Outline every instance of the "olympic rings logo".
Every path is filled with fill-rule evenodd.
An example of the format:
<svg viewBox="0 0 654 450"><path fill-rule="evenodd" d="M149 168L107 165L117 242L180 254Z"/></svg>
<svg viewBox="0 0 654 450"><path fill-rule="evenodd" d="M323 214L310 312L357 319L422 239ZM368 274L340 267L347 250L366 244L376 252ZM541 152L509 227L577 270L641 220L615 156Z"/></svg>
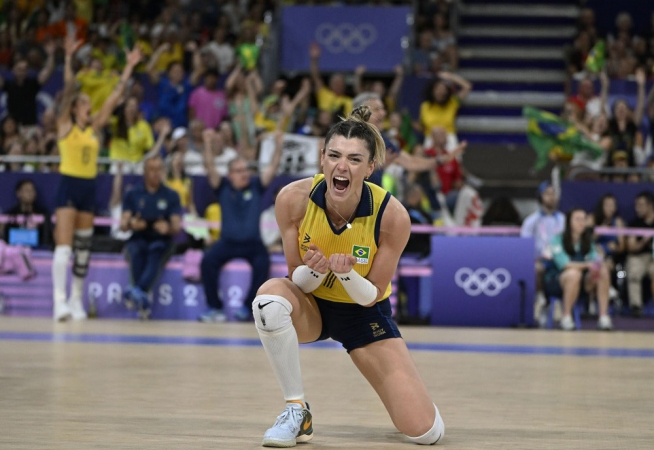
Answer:
<svg viewBox="0 0 654 450"><path fill-rule="evenodd" d="M501 268L496 269L492 271L486 268L480 268L474 271L467 267L462 267L456 272L454 277L456 284L460 287L470 296L474 297L483 294L489 297L497 296L500 292L510 285L511 281L511 276L508 270Z"/></svg>
<svg viewBox="0 0 654 450"><path fill-rule="evenodd" d="M316 40L332 53L340 53L345 52L353 54L357 54L361 53L377 39L377 30L372 24L366 23L355 25L351 23L344 23L337 25L330 23L323 23L317 27L315 34Z"/></svg>

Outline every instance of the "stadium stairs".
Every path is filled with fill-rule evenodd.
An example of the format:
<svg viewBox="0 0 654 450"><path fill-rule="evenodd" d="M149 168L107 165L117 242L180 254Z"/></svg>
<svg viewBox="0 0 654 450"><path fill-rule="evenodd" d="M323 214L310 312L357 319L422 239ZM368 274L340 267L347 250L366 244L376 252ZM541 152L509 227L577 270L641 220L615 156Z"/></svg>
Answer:
<svg viewBox="0 0 654 450"><path fill-rule="evenodd" d="M474 84L474 89L461 109L457 123L459 138L467 140L471 144L464 162L470 171L484 180L485 189L501 190L503 194L520 194L511 189L527 188L530 196L537 179L549 176L547 169L536 175L531 171L536 157L528 146L525 132L527 122L521 115L522 107L527 105L558 113L563 106L565 72L564 45L571 43L575 33L575 24L580 11L575 0L556 0L540 3L524 1L496 0L491 3L483 0L466 0L459 3L457 11L458 23L457 35L460 59L458 73ZM499 195L499 191L485 194Z"/></svg>

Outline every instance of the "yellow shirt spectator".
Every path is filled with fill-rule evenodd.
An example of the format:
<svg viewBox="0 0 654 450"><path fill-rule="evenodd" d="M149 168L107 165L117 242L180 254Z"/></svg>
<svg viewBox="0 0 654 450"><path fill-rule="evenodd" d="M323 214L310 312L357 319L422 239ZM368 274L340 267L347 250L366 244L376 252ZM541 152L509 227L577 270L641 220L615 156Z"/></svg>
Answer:
<svg viewBox="0 0 654 450"><path fill-rule="evenodd" d="M183 47L180 43L176 43L172 44L171 48L167 51L162 52L157 61L155 65L156 70L162 72L167 71L170 64L174 62L183 63L184 52Z"/></svg>
<svg viewBox="0 0 654 450"><path fill-rule="evenodd" d="M425 135L429 135L432 129L432 128L440 126L445 128L448 133L456 133L456 129L455 122L460 104L460 100L454 95L443 105L433 102L422 102L420 109L420 121L423 127L423 131Z"/></svg>
<svg viewBox="0 0 654 450"><path fill-rule="evenodd" d="M190 203L190 198L192 191L192 182L190 178L170 178L165 181L166 186L178 193L180 200L180 204L182 208L187 209Z"/></svg>
<svg viewBox="0 0 654 450"><path fill-rule="evenodd" d="M352 110L352 98L347 96L338 96L327 87L323 86L317 92L316 97L319 110L325 110L334 113L341 111L345 115L349 114Z"/></svg>
<svg viewBox="0 0 654 450"><path fill-rule="evenodd" d="M116 137L117 118L112 119L113 124L114 136L111 141L109 148L109 154L110 158L115 159L124 160L132 162L140 162L144 154L148 152L154 145L154 137L151 127L147 121L139 120L132 126L128 130L127 135L127 139Z"/></svg>
<svg viewBox="0 0 654 450"><path fill-rule="evenodd" d="M205 220L212 222L221 222L222 218L221 206L217 203L212 203L206 208L204 216ZM209 226L209 233L212 241L217 241L220 237L220 228Z"/></svg>
<svg viewBox="0 0 654 450"><path fill-rule="evenodd" d="M116 55L110 53L106 53L99 48L93 48L91 52L91 57L100 60L105 70L112 70L117 68L118 62Z"/></svg>
<svg viewBox="0 0 654 450"><path fill-rule="evenodd" d="M87 69L79 72L75 78L81 83L81 90L84 94L88 95L91 101L91 109L93 113L97 112L106 101L109 96L120 79L119 75L108 70L103 70L101 73L91 69Z"/></svg>
<svg viewBox="0 0 654 450"><path fill-rule="evenodd" d="M87 23L91 23L93 19L93 1L85 0L74 0L76 11L77 17L84 19Z"/></svg>

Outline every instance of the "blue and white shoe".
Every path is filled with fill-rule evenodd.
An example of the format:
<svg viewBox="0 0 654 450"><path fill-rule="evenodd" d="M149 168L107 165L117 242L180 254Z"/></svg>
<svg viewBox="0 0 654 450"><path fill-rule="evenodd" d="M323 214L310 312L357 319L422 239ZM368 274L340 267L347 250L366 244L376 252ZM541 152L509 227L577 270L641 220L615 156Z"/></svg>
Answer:
<svg viewBox="0 0 654 450"><path fill-rule="evenodd" d="M234 312L234 317L237 321L242 322L250 322L254 321L251 308L244 305L238 309Z"/></svg>
<svg viewBox="0 0 654 450"><path fill-rule="evenodd" d="M151 304L147 293L143 291L139 286L135 286L132 291L133 300L136 305L138 309L138 315L141 320L149 320L151 313Z"/></svg>
<svg viewBox="0 0 654 450"><path fill-rule="evenodd" d="M271 428L267 430L263 437L262 446L283 448L296 446L297 443L308 442L313 436L312 417L308 403L305 405L299 402L287 402L286 408L277 418L275 423Z"/></svg>
<svg viewBox="0 0 654 450"><path fill-rule="evenodd" d="M123 293L123 300L125 305L127 309L131 310L135 308L136 306L136 302L134 296L134 291L135 287L131 285L130 285L125 288L125 289Z"/></svg>
<svg viewBox="0 0 654 450"><path fill-rule="evenodd" d="M206 323L219 323L227 321L226 315L225 315L222 310L218 309L210 308L205 312L198 317L198 321Z"/></svg>

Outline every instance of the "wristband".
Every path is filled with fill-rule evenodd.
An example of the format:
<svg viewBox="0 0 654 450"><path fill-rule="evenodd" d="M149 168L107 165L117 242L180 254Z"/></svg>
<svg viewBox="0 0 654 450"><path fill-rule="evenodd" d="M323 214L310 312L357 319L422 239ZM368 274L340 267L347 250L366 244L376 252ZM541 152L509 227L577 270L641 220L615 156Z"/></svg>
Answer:
<svg viewBox="0 0 654 450"><path fill-rule="evenodd" d="M292 276L292 282L298 286L304 293L310 293L319 287L323 281L326 275L313 270L306 265L301 265L294 270Z"/></svg>
<svg viewBox="0 0 654 450"><path fill-rule="evenodd" d="M349 296L357 303L363 306L368 306L376 300L378 293L377 287L368 280L360 275L352 268L348 273L343 274L335 273Z"/></svg>

